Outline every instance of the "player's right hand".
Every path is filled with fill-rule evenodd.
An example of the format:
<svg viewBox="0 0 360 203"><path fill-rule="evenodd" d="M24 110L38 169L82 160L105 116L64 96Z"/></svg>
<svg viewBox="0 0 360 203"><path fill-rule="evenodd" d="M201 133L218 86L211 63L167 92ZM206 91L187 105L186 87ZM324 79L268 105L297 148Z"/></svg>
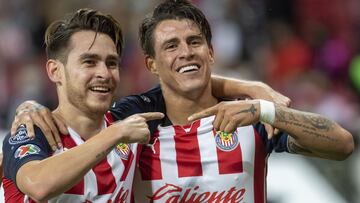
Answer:
<svg viewBox="0 0 360 203"><path fill-rule="evenodd" d="M44 134L49 144L52 148L54 150L61 147L62 145L58 129L64 134L68 134L67 129L64 123L61 118L52 113L49 109L34 101L26 101L17 107L15 118L12 123L11 130L11 136L15 135L17 129L21 124L25 124L29 137L34 137L35 135L34 129L34 125L38 126Z"/></svg>
<svg viewBox="0 0 360 203"><path fill-rule="evenodd" d="M150 113L145 113L135 114L121 121L115 123L109 127L107 129L113 131L110 133L114 133L119 136L119 142L124 143L135 143L146 144L149 142L150 138L150 131L146 122L149 121L153 120L162 119L164 116L164 114L159 112L148 112Z"/></svg>

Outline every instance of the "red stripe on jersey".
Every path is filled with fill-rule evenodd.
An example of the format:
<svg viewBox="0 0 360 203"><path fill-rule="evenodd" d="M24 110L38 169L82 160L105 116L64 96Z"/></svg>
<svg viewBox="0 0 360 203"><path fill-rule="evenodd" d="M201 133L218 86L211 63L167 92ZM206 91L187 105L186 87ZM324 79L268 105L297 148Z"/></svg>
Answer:
<svg viewBox="0 0 360 203"><path fill-rule="evenodd" d="M261 137L255 129L254 128L255 144L255 150L254 181L254 203L262 203L266 202L265 198L266 196L265 191L266 183L265 185L266 169L266 153L263 142L261 139Z"/></svg>
<svg viewBox="0 0 360 203"><path fill-rule="evenodd" d="M15 203L24 202L25 194L18 190L15 184L10 180L4 177L2 177L3 186L4 192L4 199L6 203ZM30 198L26 202L29 203L36 203L35 201Z"/></svg>
<svg viewBox="0 0 360 203"><path fill-rule="evenodd" d="M132 151L130 149L129 153L128 158L127 160L122 159L124 167L125 167L122 175L120 179L120 181L125 181L126 178L131 167L133 159L134 159L134 155Z"/></svg>
<svg viewBox="0 0 360 203"><path fill-rule="evenodd" d="M107 122L108 126L113 123L113 117L110 111L109 111L105 113L105 121Z"/></svg>
<svg viewBox="0 0 360 203"><path fill-rule="evenodd" d="M98 194L99 195L109 194L114 192L116 188L116 183L115 178L112 173L112 169L106 158L105 158L98 164L93 168L93 172L95 173L97 182Z"/></svg>
<svg viewBox="0 0 360 203"><path fill-rule="evenodd" d="M162 174L160 156L160 143L158 140L159 135L159 131L157 129L154 134L151 138L151 139L150 143L154 143L153 144L152 148L148 146L143 145L139 161L139 167L142 179L143 180L161 180L162 178Z"/></svg>
<svg viewBox="0 0 360 203"><path fill-rule="evenodd" d="M203 173L202 170L201 158L199 145L198 143L197 130L200 125L200 120L194 122L190 130L187 134L183 127L179 126L174 126L175 131L174 142L175 140L176 158L178 170L178 176L183 177L202 176Z"/></svg>
<svg viewBox="0 0 360 203"><path fill-rule="evenodd" d="M65 192L65 194L74 194L83 195L84 193L84 179L81 179L78 184L74 185L71 189ZM62 141L64 148L69 149L70 149L77 146L73 139L72 139L70 135L65 135L67 136L61 136Z"/></svg>
<svg viewBox="0 0 360 203"><path fill-rule="evenodd" d="M216 147L218 160L219 174L223 174L242 173L243 171L242 153L240 144L238 144L235 148L230 151L224 151ZM215 138L216 134L216 133L213 129L214 136ZM232 136L237 136L236 134Z"/></svg>

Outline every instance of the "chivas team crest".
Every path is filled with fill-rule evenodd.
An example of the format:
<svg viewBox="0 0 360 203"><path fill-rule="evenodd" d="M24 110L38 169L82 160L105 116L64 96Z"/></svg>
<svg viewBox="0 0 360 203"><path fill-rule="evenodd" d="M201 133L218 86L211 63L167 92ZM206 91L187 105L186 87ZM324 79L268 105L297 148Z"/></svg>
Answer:
<svg viewBox="0 0 360 203"><path fill-rule="evenodd" d="M118 144L115 148L115 152L119 155L121 159L128 160L128 159L130 152L130 146L129 144L125 144L122 143Z"/></svg>
<svg viewBox="0 0 360 203"><path fill-rule="evenodd" d="M218 148L223 151L232 151L237 146L238 142L237 132L235 131L232 133L227 133L219 131L218 131L215 137L215 141L217 145Z"/></svg>

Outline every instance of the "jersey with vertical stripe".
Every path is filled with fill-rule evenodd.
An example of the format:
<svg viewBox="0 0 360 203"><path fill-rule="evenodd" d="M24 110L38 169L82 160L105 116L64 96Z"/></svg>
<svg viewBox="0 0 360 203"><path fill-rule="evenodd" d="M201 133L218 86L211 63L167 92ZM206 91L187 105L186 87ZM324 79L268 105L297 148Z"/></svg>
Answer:
<svg viewBox="0 0 360 203"><path fill-rule="evenodd" d="M235 132L228 134L214 131L212 124L214 115L194 122L191 126L164 125L159 127L152 137L153 146L143 146L134 182L134 190L135 202L159 202L183 203L188 202L225 203L229 202L244 203L266 203L266 176L267 156L274 150L278 152L287 151L287 134L281 134L276 139L268 140L264 126L260 123L237 128Z"/></svg>
<svg viewBox="0 0 360 203"><path fill-rule="evenodd" d="M94 167L76 184L72 188L56 197L47 201L50 202L84 202L88 203L93 202L131 202L132 187L137 149L137 143L132 144L119 144L99 163ZM36 135L34 139L28 138L25 126L18 128L15 138L8 135L4 143L4 168L5 168L3 180L5 196L5 201L10 203L29 202L35 202L20 191L15 184L16 178L16 174L20 167L26 163L33 160L41 160L80 145L85 142L79 134L69 128L69 135L61 135L61 140L63 144L64 148L53 153L44 136L40 129L36 127L35 132ZM112 117L109 112L105 118L104 124L109 125L112 121ZM51 176L51 171L48 175Z"/></svg>
<svg viewBox="0 0 360 203"><path fill-rule="evenodd" d="M109 196L117 202L130 202L130 193L133 180L135 160L137 152L137 144L129 145L118 145L110 153L105 160L100 163L89 172L80 183L76 185L68 191L61 195L62 198L54 198L53 201L70 202L104 202ZM17 173L20 167L26 163L33 160L41 160L53 155L52 151L40 129L35 126L36 139L30 139L27 135L26 127L23 125L17 129L16 136L11 137L9 133L3 141L4 165L3 184L5 192L5 198L6 202L33 202L30 198L22 193L17 187L15 183ZM140 95L133 95L125 97L114 103L110 110L106 115L106 119L107 125L113 121L121 120L136 113L153 112L157 111L165 113L165 106L163 96L159 85ZM82 143L83 142L74 131L70 137L67 135L61 135L63 146L68 149ZM155 131L159 121L149 121L148 123L151 134ZM89 183L98 189L98 195L95 197L96 189L90 189ZM98 178L100 174L104 179ZM109 165L114 169L110 170ZM89 200L93 197L93 201Z"/></svg>

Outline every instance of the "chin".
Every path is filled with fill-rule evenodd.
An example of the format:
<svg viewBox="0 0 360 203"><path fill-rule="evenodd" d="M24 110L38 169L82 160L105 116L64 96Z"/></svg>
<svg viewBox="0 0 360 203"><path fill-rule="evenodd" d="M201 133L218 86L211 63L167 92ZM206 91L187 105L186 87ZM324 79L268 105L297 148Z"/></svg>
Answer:
<svg viewBox="0 0 360 203"><path fill-rule="evenodd" d="M183 84L185 85L182 85L181 89L183 92L187 92L191 93L189 92L201 91L205 89L207 85L202 81L196 82L198 81L192 81L194 82Z"/></svg>
<svg viewBox="0 0 360 203"><path fill-rule="evenodd" d="M100 114L104 114L110 109L112 102L98 102L96 103L91 103L87 106L91 109L91 111L95 113L95 112Z"/></svg>

